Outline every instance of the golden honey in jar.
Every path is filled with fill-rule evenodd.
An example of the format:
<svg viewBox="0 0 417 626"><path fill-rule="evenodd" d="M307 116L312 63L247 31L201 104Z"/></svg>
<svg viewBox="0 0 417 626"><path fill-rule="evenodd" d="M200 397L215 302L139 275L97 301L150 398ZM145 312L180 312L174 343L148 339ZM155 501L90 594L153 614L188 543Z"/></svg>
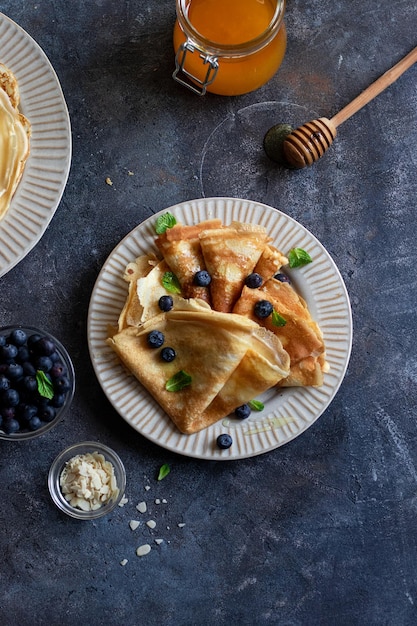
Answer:
<svg viewBox="0 0 417 626"><path fill-rule="evenodd" d="M285 0L176 0L177 18L174 29L174 47L176 54L176 67L173 78L200 95L204 95L207 91L221 95L240 95L257 89L269 81L279 68L284 58L286 46L286 32L284 22Z"/></svg>

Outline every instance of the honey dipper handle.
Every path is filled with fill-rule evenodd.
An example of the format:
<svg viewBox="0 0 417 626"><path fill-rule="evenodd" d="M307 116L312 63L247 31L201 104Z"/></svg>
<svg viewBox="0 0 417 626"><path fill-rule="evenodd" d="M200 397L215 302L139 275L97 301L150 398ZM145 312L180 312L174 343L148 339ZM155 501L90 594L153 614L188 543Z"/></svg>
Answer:
<svg viewBox="0 0 417 626"><path fill-rule="evenodd" d="M337 127L362 108L389 86L394 82L408 69L417 61L417 46L395 65L380 77L351 102L335 115L331 120L336 128Z"/></svg>

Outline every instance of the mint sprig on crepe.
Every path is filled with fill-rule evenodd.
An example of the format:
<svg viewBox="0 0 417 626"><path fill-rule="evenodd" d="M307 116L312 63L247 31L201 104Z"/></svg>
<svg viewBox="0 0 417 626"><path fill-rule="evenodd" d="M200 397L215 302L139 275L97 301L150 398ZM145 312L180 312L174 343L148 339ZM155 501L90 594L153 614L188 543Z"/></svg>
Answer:
<svg viewBox="0 0 417 626"><path fill-rule="evenodd" d="M284 317L282 317L275 309L272 313L272 324L277 327L281 327L286 325L286 321Z"/></svg>
<svg viewBox="0 0 417 626"><path fill-rule="evenodd" d="M163 234L168 228L172 228L177 222L175 217L171 213L167 212L157 218L155 228L156 233L159 235Z"/></svg>
<svg viewBox="0 0 417 626"><path fill-rule="evenodd" d="M173 376L167 381L165 387L167 391L174 392L179 391L186 387L190 385L192 381L192 377L184 371L180 370Z"/></svg>
<svg viewBox="0 0 417 626"><path fill-rule="evenodd" d="M162 278L162 285L168 292L172 293L181 294L181 287L177 277L173 272L165 272Z"/></svg>

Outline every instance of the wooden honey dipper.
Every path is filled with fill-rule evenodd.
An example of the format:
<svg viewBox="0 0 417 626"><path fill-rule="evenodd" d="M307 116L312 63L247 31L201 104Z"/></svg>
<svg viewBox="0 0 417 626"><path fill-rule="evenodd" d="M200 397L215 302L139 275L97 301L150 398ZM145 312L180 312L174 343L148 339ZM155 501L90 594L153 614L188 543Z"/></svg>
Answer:
<svg viewBox="0 0 417 626"><path fill-rule="evenodd" d="M288 133L284 134L282 149L287 164L294 168L300 169L311 165L320 158L331 145L337 134L336 128L362 108L394 82L417 61L417 46L401 60L366 89L331 119L323 117L307 123ZM268 144L266 140L268 135L274 129L270 129L265 137L264 144L266 152ZM273 158L272 154L267 155Z"/></svg>

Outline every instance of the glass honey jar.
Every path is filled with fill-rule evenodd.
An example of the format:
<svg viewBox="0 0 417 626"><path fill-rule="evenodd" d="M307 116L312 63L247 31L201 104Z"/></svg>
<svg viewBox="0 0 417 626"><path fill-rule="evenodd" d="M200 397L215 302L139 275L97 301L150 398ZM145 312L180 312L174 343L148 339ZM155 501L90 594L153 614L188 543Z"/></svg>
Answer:
<svg viewBox="0 0 417 626"><path fill-rule="evenodd" d="M269 81L279 68L284 58L286 46L286 33L284 21L285 0L176 0L177 18L174 29L175 70L172 77L199 95L209 92L221 95L240 95L257 89Z"/></svg>

